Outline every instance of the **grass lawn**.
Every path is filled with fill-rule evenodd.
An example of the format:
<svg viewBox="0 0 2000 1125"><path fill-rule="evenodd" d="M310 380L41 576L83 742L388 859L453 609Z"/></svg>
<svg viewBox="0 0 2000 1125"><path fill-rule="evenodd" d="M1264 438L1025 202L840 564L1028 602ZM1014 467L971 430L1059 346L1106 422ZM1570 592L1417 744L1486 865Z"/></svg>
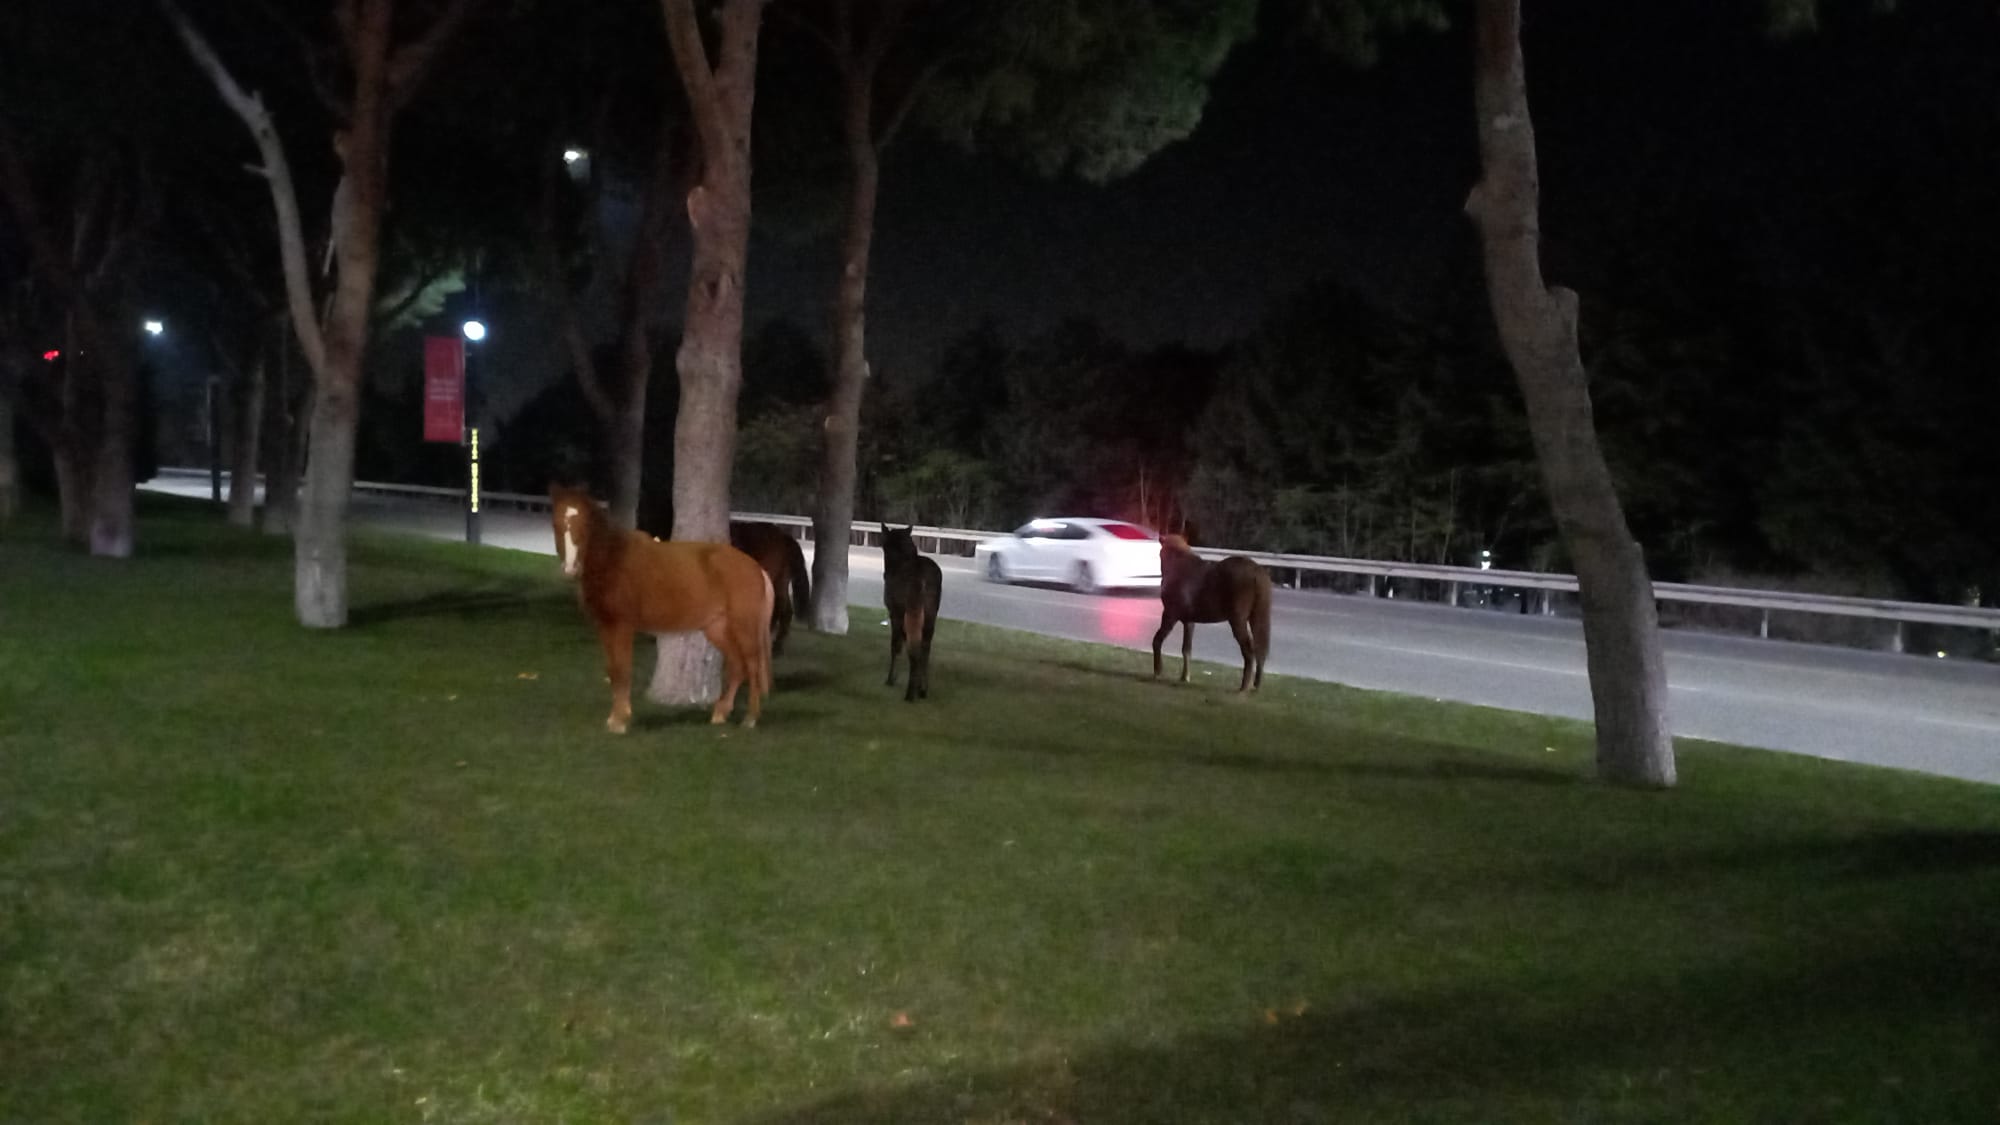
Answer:
<svg viewBox="0 0 2000 1125"><path fill-rule="evenodd" d="M2000 789L1686 742L1679 791L1645 795L1594 785L1581 725L1274 677L1258 699L1231 698L1223 671L1184 688L1147 683L1144 656L947 622L939 629L932 700L912 707L881 683L888 644L878 611L858 610L850 637L794 633L761 728L748 732L642 702L630 736L602 732L608 702L595 640L549 558L363 536L352 553L353 627L312 635L291 623L289 544L230 531L194 505L144 504L140 557L121 564L57 549L39 512L0 538L0 1120L11 1122L1868 1122L2000 1121Z"/></svg>

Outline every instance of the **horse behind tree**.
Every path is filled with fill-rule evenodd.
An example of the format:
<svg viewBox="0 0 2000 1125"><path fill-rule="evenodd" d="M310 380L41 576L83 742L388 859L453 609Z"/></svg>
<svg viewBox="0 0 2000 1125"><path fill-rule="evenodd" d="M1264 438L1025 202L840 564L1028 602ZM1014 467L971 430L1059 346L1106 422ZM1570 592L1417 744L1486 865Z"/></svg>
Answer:
<svg viewBox="0 0 2000 1125"><path fill-rule="evenodd" d="M1246 557L1234 556L1212 563L1197 556L1181 535L1161 536L1161 582L1162 622L1153 640L1153 674L1156 679L1162 671L1161 646L1177 622L1183 628L1181 683L1189 679L1193 624L1228 621L1245 661L1239 693L1259 689L1270 642L1271 581L1264 569Z"/></svg>
<svg viewBox="0 0 2000 1125"><path fill-rule="evenodd" d="M810 577L798 539L783 528L769 522L732 522L730 530L731 544L758 562L774 586L775 599L772 620L772 655L781 655L796 611L810 606Z"/></svg>
<svg viewBox="0 0 2000 1125"><path fill-rule="evenodd" d="M612 709L605 726L614 733L623 733L629 725L632 648L636 633L701 632L724 656L724 688L711 713L711 723L723 723L733 709L737 688L747 682L750 694L743 726L756 725L764 696L771 691L769 626L774 599L772 583L754 559L726 544L658 540L641 532L618 529L585 492L553 485L550 492L556 552L565 575L578 579L580 600L602 643L612 694Z"/></svg>
<svg viewBox="0 0 2000 1125"><path fill-rule="evenodd" d="M894 529L881 524L884 562L884 596L891 627L891 643L887 685L896 685L896 662L907 641L909 655L909 673L905 702L928 697L930 653L941 597L942 575L937 562L920 554L912 538L913 527Z"/></svg>

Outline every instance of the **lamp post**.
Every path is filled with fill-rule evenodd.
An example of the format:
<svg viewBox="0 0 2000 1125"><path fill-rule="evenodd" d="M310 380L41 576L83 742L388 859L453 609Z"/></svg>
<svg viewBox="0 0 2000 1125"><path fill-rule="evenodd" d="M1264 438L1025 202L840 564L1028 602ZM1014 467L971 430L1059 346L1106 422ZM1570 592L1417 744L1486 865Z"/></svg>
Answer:
<svg viewBox="0 0 2000 1125"><path fill-rule="evenodd" d="M480 508L480 456L479 399L475 390L475 348L467 347L465 359L465 405L467 426L468 472L466 542L476 546L481 544ZM461 328L467 343L475 346L486 337L486 326L479 319L467 319Z"/></svg>

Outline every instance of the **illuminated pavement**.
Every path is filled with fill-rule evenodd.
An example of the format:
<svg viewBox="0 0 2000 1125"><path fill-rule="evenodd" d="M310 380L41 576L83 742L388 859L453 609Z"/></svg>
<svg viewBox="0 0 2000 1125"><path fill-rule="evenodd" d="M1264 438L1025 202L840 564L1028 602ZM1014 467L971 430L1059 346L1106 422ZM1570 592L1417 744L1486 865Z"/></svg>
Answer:
<svg viewBox="0 0 2000 1125"><path fill-rule="evenodd" d="M2000 783L2000 666L1670 630L1665 635L1675 734ZM1535 713L1590 718L1581 630L1575 621L1369 598L1279 590L1275 604L1270 672ZM1064 590L997 585L983 581L967 559L940 557L946 576L942 615L951 618L1148 651L1159 610L1152 594L1082 595ZM464 514L454 507L357 496L352 513L361 525L462 540ZM546 514L493 509L484 516L483 539L492 546L552 554L552 536ZM881 606L880 553L858 547L851 555L851 604ZM1241 664L1226 625L1197 628L1196 658L1227 665ZM206 498L206 480L166 480L147 487ZM1179 632L1167 643L1168 673L1177 673ZM1234 683L1233 671L1203 677L1218 687ZM1135 657L1135 671L1149 667L1149 658Z"/></svg>

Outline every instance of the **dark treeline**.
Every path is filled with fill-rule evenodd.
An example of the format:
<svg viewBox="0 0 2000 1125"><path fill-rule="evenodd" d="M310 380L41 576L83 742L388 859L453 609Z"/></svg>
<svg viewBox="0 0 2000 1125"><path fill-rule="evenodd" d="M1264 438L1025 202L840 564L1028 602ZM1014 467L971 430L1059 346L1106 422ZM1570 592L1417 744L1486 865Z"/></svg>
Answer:
<svg viewBox="0 0 2000 1125"><path fill-rule="evenodd" d="M1548 272L1581 293L1583 343L1598 419L1630 520L1657 578L1769 578L1835 590L1949 600L2000 594L2000 466L1992 455L2000 333L1990 279L2000 240L1989 202L2000 171L1988 24L1943 19L1842 25L1785 50L1739 28L1688 40L1726 51L1707 98L1666 107L1650 83L1605 80L1635 63L1582 7L1547 22ZM1408 252L1302 255L1332 277L1273 303L1261 326L1218 348L1132 343L1084 319L1028 334L986 326L911 362L907 319L880 318L861 434L858 515L999 529L1054 511L1120 515L1236 546L1465 564L1487 549L1500 566L1564 568L1512 380L1498 354L1469 224L1413 207ZM642 524L667 527L678 283L652 294L633 334L611 316L641 209L634 186L662 132L650 110L632 122L550 99L575 76L525 67L575 13L554 5L481 23L401 121L354 469L363 478L459 484L463 452L420 442L420 338L476 313L496 322L495 342L475 358L476 382L492 396L489 485L538 493L554 478L586 481L610 495L604 426L579 388L550 295L569 285L600 370L616 369L620 334L650 335ZM184 126L137 129L139 141L172 135L172 161L101 167L86 160L71 119L123 120L94 102L104 84L48 83L66 97L10 100L39 185L59 199L86 173L146 171L161 193L102 300L107 324L163 314L169 333L136 344L134 414L158 408L160 461L202 464L211 427L230 445L246 417L233 387L260 385L265 471L303 461L298 431L311 381L287 327L262 184L243 173L246 139L178 53L135 50L61 65L128 65L174 95ZM797 311L754 329L746 341L734 507L806 514L814 507L830 364L822 322ZM0 385L14 387L23 475L47 489L54 465L28 416L58 385L38 356L65 341L58 309L27 280L21 236L0 224ZM1412 70L1369 80L1321 76L1325 105L1367 94L1366 111L1314 120L1344 160L1423 151L1430 117L1392 114L1432 90L1427 41L1409 40L1385 59L1418 56ZM760 229L774 242L825 243L834 192L775 95L765 103L771 146L808 166L760 163ZM324 203L336 180L309 72L279 49L239 52L290 136L308 197ZM1252 71L1293 61L1269 91L1238 74L1221 121L1243 128L1328 64L1270 43ZM641 109L668 98L649 6L643 35L606 28L592 40L629 65ZM193 7L229 43L286 44L275 28L221 3ZM597 172L569 175L550 147L583 136ZM1422 195L1424 166L1390 163L1401 194ZM1236 151L1195 138L1183 173ZM1456 207L1472 169L1438 171ZM324 269L327 231L308 229L310 259ZM1440 67L1462 74L1460 47L1436 47ZM9 79L25 81L35 56L18 54ZM674 227L660 241L684 254L685 232ZM982 200L935 193L972 214ZM600 75L598 58L557 60ZM36 5L56 28L61 6Z"/></svg>
<svg viewBox="0 0 2000 1125"><path fill-rule="evenodd" d="M1500 567L1565 568L1517 399L1500 356L1468 244L1463 262L1396 308L1332 281L1293 295L1254 335L1220 351L1129 347L1080 319L1018 342L987 326L950 342L929 369L885 375L867 407L862 454L860 517L1001 530L1039 514L1086 513L1129 518L1166 529L1193 522L1208 542L1248 548L1466 564L1488 549ZM1809 257L1782 225L1724 206L1691 216L1637 216L1604 257L1617 265L1588 280L1582 328L1600 426L1635 528L1659 579L1764 578L1834 589L1955 601L2000 588L2000 463L1990 456L2000 397L1989 359L2000 352L2000 323L1967 313L1977 267L1995 248L1921 237L1946 199L1876 208L1847 232L1836 262ZM802 514L817 486L814 428L825 392L824 353L807 331L772 320L746 342L746 384L735 486L736 508ZM552 476L596 477L581 396L569 380L546 391L505 426L493 469L508 486L534 490ZM656 377L651 429L661 435L672 425L671 382ZM669 472L665 441L649 441L648 477Z"/></svg>

